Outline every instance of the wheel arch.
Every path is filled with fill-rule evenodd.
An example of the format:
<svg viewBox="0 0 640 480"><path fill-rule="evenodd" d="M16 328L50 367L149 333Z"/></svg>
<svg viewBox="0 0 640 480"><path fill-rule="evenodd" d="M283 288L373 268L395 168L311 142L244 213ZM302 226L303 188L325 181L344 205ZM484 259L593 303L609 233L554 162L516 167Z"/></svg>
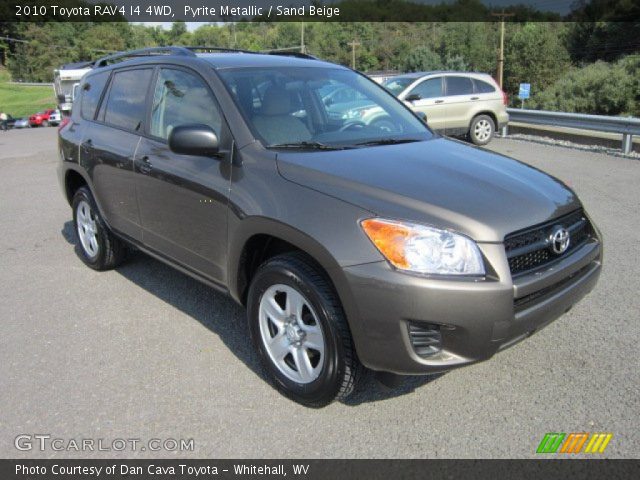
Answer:
<svg viewBox="0 0 640 480"><path fill-rule="evenodd" d="M471 128L471 125L475 119L479 116L484 115L489 116L492 120L494 124L494 129L497 129L498 123L497 117L495 113L496 112L494 112L490 110L481 110L479 111L474 113L469 124L469 132Z"/></svg>
<svg viewBox="0 0 640 480"><path fill-rule="evenodd" d="M267 259L279 254L291 251L301 252L309 257L326 275L340 297L338 288L340 267L338 263L326 248L310 236L299 230L275 220L259 217L242 219L242 224L229 241L228 279L229 291L232 297L241 304L245 305L247 292L252 276L260 265Z"/></svg>

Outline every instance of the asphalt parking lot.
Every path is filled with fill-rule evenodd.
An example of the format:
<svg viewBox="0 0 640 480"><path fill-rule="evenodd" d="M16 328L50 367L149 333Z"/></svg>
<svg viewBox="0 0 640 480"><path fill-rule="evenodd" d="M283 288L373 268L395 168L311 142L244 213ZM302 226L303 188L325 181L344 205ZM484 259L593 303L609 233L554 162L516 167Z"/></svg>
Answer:
<svg viewBox="0 0 640 480"><path fill-rule="evenodd" d="M282 397L265 382L249 340L243 309L224 296L140 253L114 272L97 273L85 267L75 255L71 212L59 189L56 176L56 128L0 132L0 318L0 457L69 457L84 458L148 456L184 457L353 458L531 457L546 432L612 432L606 457L640 457L640 362L638 353L640 305L640 161L514 140L495 139L489 148L541 168L568 182L576 191L605 236L605 266L598 287L569 313L534 336L484 363L451 372L435 379L408 378L402 386L390 392L370 378L349 401L318 410L307 409ZM133 452L17 451L13 443L17 435L43 433L63 439L194 439L193 452Z"/></svg>

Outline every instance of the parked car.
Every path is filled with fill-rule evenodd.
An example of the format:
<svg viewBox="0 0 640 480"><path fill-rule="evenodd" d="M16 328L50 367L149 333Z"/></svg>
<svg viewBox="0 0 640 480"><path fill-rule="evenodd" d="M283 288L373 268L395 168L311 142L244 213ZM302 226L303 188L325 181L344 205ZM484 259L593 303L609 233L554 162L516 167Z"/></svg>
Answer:
<svg viewBox="0 0 640 480"><path fill-rule="evenodd" d="M62 116L60 110L55 109L52 113L50 113L48 121L49 125L54 126L55 126L59 125L62 120Z"/></svg>
<svg viewBox="0 0 640 480"><path fill-rule="evenodd" d="M497 128L500 129L508 123L508 116L506 109L508 102L507 96L490 75L479 73L449 72L418 72L398 76L388 79L383 85L413 110L426 114L429 126L435 130L451 136L467 136L475 145L485 145L490 142Z"/></svg>
<svg viewBox="0 0 640 480"><path fill-rule="evenodd" d="M108 270L122 263L130 245L228 295L246 307L251 340L275 387L304 406L320 407L351 394L366 366L387 382L390 376L441 372L482 361L532 335L568 310L595 286L602 267L601 236L574 192L558 179L503 155L476 149L433 133L408 107L371 80L347 68L310 57L227 52L205 53L179 47L167 47L117 54L98 61L94 69L84 77L68 123L59 129L59 180L71 208L82 261L94 270ZM321 93L328 84L352 88L387 115L389 126L382 128L329 115Z"/></svg>
<svg viewBox="0 0 640 480"><path fill-rule="evenodd" d="M24 117L26 118L20 118L15 120L13 127L13 128L17 129L26 128L30 128L31 126L28 118Z"/></svg>
<svg viewBox="0 0 640 480"><path fill-rule="evenodd" d="M48 127L50 124L49 117L56 111L53 109L48 109L42 112L39 112L30 116L29 119L30 126L35 127L39 126Z"/></svg>

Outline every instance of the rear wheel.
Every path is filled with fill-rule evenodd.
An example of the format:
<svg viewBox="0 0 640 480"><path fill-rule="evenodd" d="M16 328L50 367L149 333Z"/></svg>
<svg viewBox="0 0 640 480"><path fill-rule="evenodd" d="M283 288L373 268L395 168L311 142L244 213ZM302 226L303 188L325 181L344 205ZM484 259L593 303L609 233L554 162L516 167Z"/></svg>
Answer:
<svg viewBox="0 0 640 480"><path fill-rule="evenodd" d="M87 266L96 270L106 270L114 268L122 262L126 253L126 246L110 232L101 217L92 194L87 187L83 186L77 190L72 200L73 215L75 230L79 240L78 248L80 257Z"/></svg>
<svg viewBox="0 0 640 480"><path fill-rule="evenodd" d="M302 254L295 253L281 255L270 259L259 268L252 280L248 296L248 320L253 343L273 383L283 394L304 405L317 408L322 407L337 399L344 399L353 391L362 371L362 367L356 355L348 325L338 297L326 276L312 261Z"/></svg>
<svg viewBox="0 0 640 480"><path fill-rule="evenodd" d="M477 145L485 145L489 143L493 136L495 131L495 125L493 119L487 115L478 115L471 121L469 136L472 142Z"/></svg>

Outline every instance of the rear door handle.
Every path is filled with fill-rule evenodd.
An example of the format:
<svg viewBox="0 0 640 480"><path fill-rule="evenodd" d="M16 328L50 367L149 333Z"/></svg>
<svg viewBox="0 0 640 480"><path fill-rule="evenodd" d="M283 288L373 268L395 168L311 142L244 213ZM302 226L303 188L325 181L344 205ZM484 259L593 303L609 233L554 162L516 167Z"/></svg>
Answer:
<svg viewBox="0 0 640 480"><path fill-rule="evenodd" d="M144 156L141 158L141 162L139 166L139 171L144 174L149 174L152 168L152 164L149 157L148 156Z"/></svg>
<svg viewBox="0 0 640 480"><path fill-rule="evenodd" d="M436 101L433 103L438 104L444 103L444 100L434 100Z"/></svg>
<svg viewBox="0 0 640 480"><path fill-rule="evenodd" d="M471 97L471 100L477 100L480 98L478 97Z"/></svg>

